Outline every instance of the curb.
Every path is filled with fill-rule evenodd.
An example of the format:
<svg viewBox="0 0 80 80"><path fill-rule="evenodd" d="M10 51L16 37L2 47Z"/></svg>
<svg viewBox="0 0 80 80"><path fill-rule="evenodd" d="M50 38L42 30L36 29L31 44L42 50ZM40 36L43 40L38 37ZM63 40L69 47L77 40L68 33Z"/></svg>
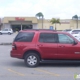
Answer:
<svg viewBox="0 0 80 80"><path fill-rule="evenodd" d="M12 43L0 43L0 45L12 45Z"/></svg>

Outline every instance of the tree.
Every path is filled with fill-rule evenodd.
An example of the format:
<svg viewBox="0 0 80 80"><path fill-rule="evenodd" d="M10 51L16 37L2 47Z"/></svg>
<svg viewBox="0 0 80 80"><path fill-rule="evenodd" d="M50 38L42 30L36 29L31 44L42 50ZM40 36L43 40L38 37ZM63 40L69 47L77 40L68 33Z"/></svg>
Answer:
<svg viewBox="0 0 80 80"><path fill-rule="evenodd" d="M42 30L43 28L43 20L44 16L42 12L40 12L36 14L36 17L39 17L39 21L41 17L42 20Z"/></svg>
<svg viewBox="0 0 80 80"><path fill-rule="evenodd" d="M53 24L55 24L55 31L56 29L56 23L59 23L60 25L60 19L53 18L49 21Z"/></svg>
<svg viewBox="0 0 80 80"><path fill-rule="evenodd" d="M76 28L78 28L78 17L79 16L75 15L71 18L74 20L76 20L76 24L77 24Z"/></svg>

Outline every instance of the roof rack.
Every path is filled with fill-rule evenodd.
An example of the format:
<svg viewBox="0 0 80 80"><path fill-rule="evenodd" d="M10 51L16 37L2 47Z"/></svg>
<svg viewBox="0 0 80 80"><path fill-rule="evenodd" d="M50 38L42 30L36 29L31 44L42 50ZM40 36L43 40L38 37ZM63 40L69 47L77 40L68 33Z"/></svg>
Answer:
<svg viewBox="0 0 80 80"><path fill-rule="evenodd" d="M30 30L41 31L56 31L56 30L44 29L25 29L22 31Z"/></svg>

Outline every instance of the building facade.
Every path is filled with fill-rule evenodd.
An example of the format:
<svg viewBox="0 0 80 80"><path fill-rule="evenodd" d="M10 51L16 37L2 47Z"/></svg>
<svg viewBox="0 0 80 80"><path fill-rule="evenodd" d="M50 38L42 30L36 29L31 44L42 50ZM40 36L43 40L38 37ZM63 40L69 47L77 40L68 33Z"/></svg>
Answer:
<svg viewBox="0 0 80 80"><path fill-rule="evenodd" d="M12 28L13 30L13 31L25 29L43 29L41 28L45 29L55 29L55 24L51 24L49 19L44 19L43 22L43 28L42 25L42 20L40 20L35 17L5 17L3 18L1 23L2 23L1 29L8 28ZM76 20L68 19L61 19L60 22L62 24L56 24L56 29L58 30L71 29L76 29L77 23L76 25ZM78 21L78 29L80 26L80 21ZM53 28L51 28L51 27L52 27Z"/></svg>

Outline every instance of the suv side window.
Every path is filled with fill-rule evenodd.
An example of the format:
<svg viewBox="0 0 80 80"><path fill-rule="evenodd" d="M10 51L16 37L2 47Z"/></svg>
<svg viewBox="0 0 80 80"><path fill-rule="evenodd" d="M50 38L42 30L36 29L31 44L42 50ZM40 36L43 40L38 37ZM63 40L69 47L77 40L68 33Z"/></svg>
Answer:
<svg viewBox="0 0 80 80"><path fill-rule="evenodd" d="M58 34L59 43L70 44L72 44L74 40L69 36L65 34Z"/></svg>
<svg viewBox="0 0 80 80"><path fill-rule="evenodd" d="M20 32L16 37L14 41L17 42L31 42L34 36L34 33L32 32Z"/></svg>
<svg viewBox="0 0 80 80"><path fill-rule="evenodd" d="M40 33L39 40L39 42L48 43L56 43L58 39L57 38L57 34L55 33Z"/></svg>

